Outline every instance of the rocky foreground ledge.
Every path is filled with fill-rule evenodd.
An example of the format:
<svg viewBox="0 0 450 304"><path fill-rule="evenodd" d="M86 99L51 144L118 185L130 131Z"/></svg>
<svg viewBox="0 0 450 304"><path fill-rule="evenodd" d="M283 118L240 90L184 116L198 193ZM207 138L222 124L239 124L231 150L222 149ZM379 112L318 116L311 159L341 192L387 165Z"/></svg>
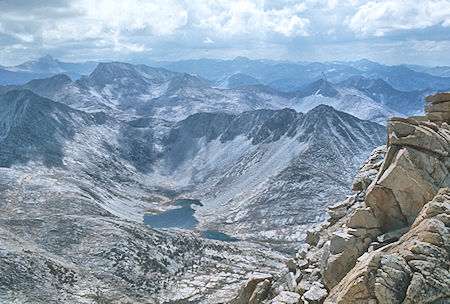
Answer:
<svg viewBox="0 0 450 304"><path fill-rule="evenodd" d="M231 304L280 303L290 304L299 303L365 303L369 304L400 303L450 303L450 179L449 175L450 129L450 93L441 93L427 98L426 115L407 118L391 118L388 122L388 144L374 150L355 178L353 188L357 193L347 197L344 201L329 207L329 219L308 230L306 241L310 247L300 251L287 263L288 270L275 281L272 276L256 275L249 280Z"/></svg>

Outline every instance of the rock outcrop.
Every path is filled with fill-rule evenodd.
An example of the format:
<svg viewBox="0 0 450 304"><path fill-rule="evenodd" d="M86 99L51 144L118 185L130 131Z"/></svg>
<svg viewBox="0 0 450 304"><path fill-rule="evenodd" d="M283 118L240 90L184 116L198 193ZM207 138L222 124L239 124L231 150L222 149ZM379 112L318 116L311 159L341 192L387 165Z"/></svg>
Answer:
<svg viewBox="0 0 450 304"><path fill-rule="evenodd" d="M449 94L440 94L427 98L427 117L391 118L388 122L388 145L375 149L354 179L353 188L357 193L349 196L343 201L329 207L329 219L312 227L307 231L306 247L299 251L296 256L287 263L288 269L273 283L266 299L259 303L365 303L369 304L384 303L448 303L450 296L450 179L449 174L450 130L447 117ZM442 111L439 117L428 114Z"/></svg>
<svg viewBox="0 0 450 304"><path fill-rule="evenodd" d="M438 122L443 121L450 123L450 93L438 93L440 94L433 95L426 98L426 102L430 103L425 106L426 118L427 120L434 121Z"/></svg>
<svg viewBox="0 0 450 304"><path fill-rule="evenodd" d="M258 303L263 300L268 296L270 287L270 283L273 279L272 275L268 274L253 274L241 290L237 298L230 301L230 304L237 304Z"/></svg>
<svg viewBox="0 0 450 304"><path fill-rule="evenodd" d="M447 303L450 298L450 274L449 270L450 264L450 188L442 188L432 201L426 204L407 233L402 236L398 241L368 253L361 257L359 262L339 283L336 287L332 289L325 303L440 303Z"/></svg>
<svg viewBox="0 0 450 304"><path fill-rule="evenodd" d="M432 199L440 187L450 187L450 180L448 176L449 161L448 156L450 149L450 130L447 123L438 124L411 118L405 119L393 118L388 121L388 149L385 161L378 175L375 183L370 186L367 192L366 201L367 206L371 207L384 232L411 225L426 202Z"/></svg>

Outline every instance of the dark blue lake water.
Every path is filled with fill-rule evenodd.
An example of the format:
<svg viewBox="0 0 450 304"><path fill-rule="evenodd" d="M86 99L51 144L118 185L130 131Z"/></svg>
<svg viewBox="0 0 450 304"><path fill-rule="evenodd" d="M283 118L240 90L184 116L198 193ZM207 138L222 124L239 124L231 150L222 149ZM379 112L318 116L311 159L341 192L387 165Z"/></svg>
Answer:
<svg viewBox="0 0 450 304"><path fill-rule="evenodd" d="M195 211L190 205L196 205L203 206L198 200L178 200L174 202L174 206L179 206L179 208L170 210L157 214L148 215L144 215L144 223L156 228L183 228L191 230L194 230L198 222L193 215Z"/></svg>
<svg viewBox="0 0 450 304"><path fill-rule="evenodd" d="M212 239L229 242L235 242L239 240L236 238L231 237L223 233L216 231L202 231L201 233L204 238Z"/></svg>
<svg viewBox="0 0 450 304"><path fill-rule="evenodd" d="M176 206L179 208L170 210L157 214L152 214L144 215L144 223L151 226L155 228L182 228L191 230L195 230L195 228L198 223L194 216L195 211L192 207L192 205L204 206L197 200L188 200L184 199L182 200L178 200L174 202L174 206ZM238 241L238 239L230 237L223 233L216 231L202 231L201 233L204 238L213 239L222 241L233 242Z"/></svg>

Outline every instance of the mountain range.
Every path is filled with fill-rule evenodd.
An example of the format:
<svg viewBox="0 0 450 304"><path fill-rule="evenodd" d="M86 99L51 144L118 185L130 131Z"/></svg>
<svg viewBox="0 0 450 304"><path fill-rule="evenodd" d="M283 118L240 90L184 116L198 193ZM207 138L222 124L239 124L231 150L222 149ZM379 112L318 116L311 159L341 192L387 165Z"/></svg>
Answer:
<svg viewBox="0 0 450 304"><path fill-rule="evenodd" d="M286 92L272 87L253 76L220 77L224 88L214 87L202 76L155 67L114 62L98 64L92 72L74 81L64 74L33 80L23 84L0 86L0 207L4 211L0 221L0 238L6 246L0 246L0 271L9 275L0 279L0 301L18 299L24 302L40 299L44 302L56 297L61 302L109 301L114 302L156 302L175 301L217 303L227 301L243 280L256 270L275 275L285 260L284 255L294 253L303 246L307 228L326 217L327 206L343 199L359 167L374 148L385 143L387 117L419 112L423 106L423 96L433 89L404 92L395 89L383 80L354 75L333 83L324 79L313 79L298 89ZM164 213L177 208L176 201L182 198L201 201L191 206L197 225L193 231L175 228L155 229L144 224L144 216ZM202 232L220 232L237 239L236 244L204 239ZM252 66L246 58L237 58L238 64ZM357 62L351 69L362 69L368 62ZM261 66L279 66L272 62L259 62ZM446 78L438 77L431 79L437 83Z"/></svg>
<svg viewBox="0 0 450 304"><path fill-rule="evenodd" d="M393 116L402 116L420 113L423 108L423 97L431 92L430 90L404 92L396 90L380 79L374 81L360 76L354 76L338 84L334 84L322 79L312 82L301 90L290 92L281 92L261 84L239 86L233 89L221 89L212 87L195 75L175 72L160 68L114 62L115 63L100 63L91 74L74 81L64 75L58 75L48 78L33 80L21 86L12 85L0 87L0 93L13 89L28 89L38 94L78 109L90 112L103 111L113 116L128 120L143 117L156 117L171 121L177 121L195 113L222 111L233 114L251 110L292 108L300 112L306 112L318 105L325 104L332 106L338 110L347 112L359 118L373 121L384 124L387 118ZM404 106L407 99L408 107Z"/></svg>
<svg viewBox="0 0 450 304"><path fill-rule="evenodd" d="M357 168L355 160L362 161L373 147L383 142L384 126L361 120L322 104L303 115L291 109L250 111L239 114L216 113L195 113L178 122L147 120L143 119L122 121L101 112L87 113L39 96L27 90L11 90L1 97L2 113L0 151L2 151L1 166L43 166L63 176L83 192L107 210L118 216L140 221L147 210L164 210L169 200L178 197L192 197L200 199L204 206L196 215L205 231L213 227L243 239L251 239L266 244L275 238L263 230L259 221L267 217L264 213L277 211L282 221L276 225L275 217L271 217L274 225L270 229L287 229L286 219L299 235L304 231L304 226L321 215L329 200L338 199L351 181L352 175ZM314 207L308 212L292 213L299 205L313 203ZM250 220L242 216L257 207L262 217L253 216ZM286 196L276 209L271 202L281 195ZM330 185L325 189L313 187L322 183ZM314 160L318 158L328 160L317 165ZM308 202L297 201L302 196L309 197ZM297 181L291 175L304 176ZM242 228L243 222L254 228ZM240 217L233 219L232 213L238 213ZM145 193L152 193L149 199Z"/></svg>
<svg viewBox="0 0 450 304"><path fill-rule="evenodd" d="M34 60L30 60L19 65L10 67L0 66L0 85L4 84L8 85L13 84L20 85L34 79L48 77L63 73L68 75L73 79L77 79L84 75L89 74L94 69L98 62L91 61L79 63L74 63L62 62L48 55Z"/></svg>
<svg viewBox="0 0 450 304"><path fill-rule="evenodd" d="M288 92L302 89L311 82L324 78L333 83L339 83L352 76L360 76L375 80L382 79L395 89L403 91L410 91L427 89L440 90L449 90L449 77L444 73L439 75L426 73L430 70L433 74L432 68L420 67L411 68L405 65L389 66L376 63L365 59L352 62L327 62L323 63L315 62L311 63L307 62L297 63L260 60L253 60L243 57L238 57L233 60L220 60L208 59L188 60L173 62L152 63L175 71L193 73L209 81L213 86L222 84L224 80L236 74L254 78L259 82L278 90ZM441 67L440 70L448 69L448 67Z"/></svg>
<svg viewBox="0 0 450 304"><path fill-rule="evenodd" d="M346 62L341 61L329 62L295 62L264 60L252 60L245 57L237 57L232 60L203 59L172 61L149 61L150 66L161 67L173 71L197 75L213 87L230 89L245 85L263 84L283 92L290 92L300 90L313 81L324 79L333 83L339 83L353 76L365 77L373 80L382 79L395 89L402 91L410 91L430 89L440 91L449 90L450 66L431 67L405 64L392 66L380 64L366 59ZM31 60L16 66L0 66L0 85L23 84L33 79L48 77L63 73L76 80L85 75L89 75L99 63L92 61L76 63L63 62L46 55L35 60Z"/></svg>

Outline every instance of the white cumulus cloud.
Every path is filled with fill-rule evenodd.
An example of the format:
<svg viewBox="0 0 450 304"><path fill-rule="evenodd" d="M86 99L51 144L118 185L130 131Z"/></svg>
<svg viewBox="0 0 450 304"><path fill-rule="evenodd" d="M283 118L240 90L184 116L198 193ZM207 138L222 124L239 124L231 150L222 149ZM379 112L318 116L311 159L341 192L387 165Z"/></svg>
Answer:
<svg viewBox="0 0 450 304"><path fill-rule="evenodd" d="M314 60L322 58L362 57L371 55L371 58L392 56L393 52L386 55L384 44L394 42L398 44L388 46L391 50L403 48L401 53L419 54L423 59L426 55L411 41L430 41L425 44L437 54L442 54L444 64L448 64L448 56L445 52L446 41L450 41L450 0L247 0L129 0L125 1L109 0L0 0L0 64L18 63L30 58L49 53L59 58L128 60L135 58L171 59L209 57L229 58L240 55L256 58L274 58L303 60L308 56Z"/></svg>
<svg viewBox="0 0 450 304"><path fill-rule="evenodd" d="M431 0L427 1L413 0L388 0L386 1L370 1L359 7L354 15L346 19L346 21L350 29L355 32L364 35L382 36L391 31L396 30L423 29L435 25L441 24L444 26L450 26L450 0Z"/></svg>
<svg viewBox="0 0 450 304"><path fill-rule="evenodd" d="M233 1L216 1L212 3L209 1L199 0L196 7L204 7L194 15L198 21L198 27L207 30L212 30L218 34L231 36L235 35L248 34L259 35L263 33L277 33L286 36L308 36L307 28L310 22L307 18L302 17L299 15L306 7L302 4L295 4L277 9L265 9L264 1L237 0Z"/></svg>

